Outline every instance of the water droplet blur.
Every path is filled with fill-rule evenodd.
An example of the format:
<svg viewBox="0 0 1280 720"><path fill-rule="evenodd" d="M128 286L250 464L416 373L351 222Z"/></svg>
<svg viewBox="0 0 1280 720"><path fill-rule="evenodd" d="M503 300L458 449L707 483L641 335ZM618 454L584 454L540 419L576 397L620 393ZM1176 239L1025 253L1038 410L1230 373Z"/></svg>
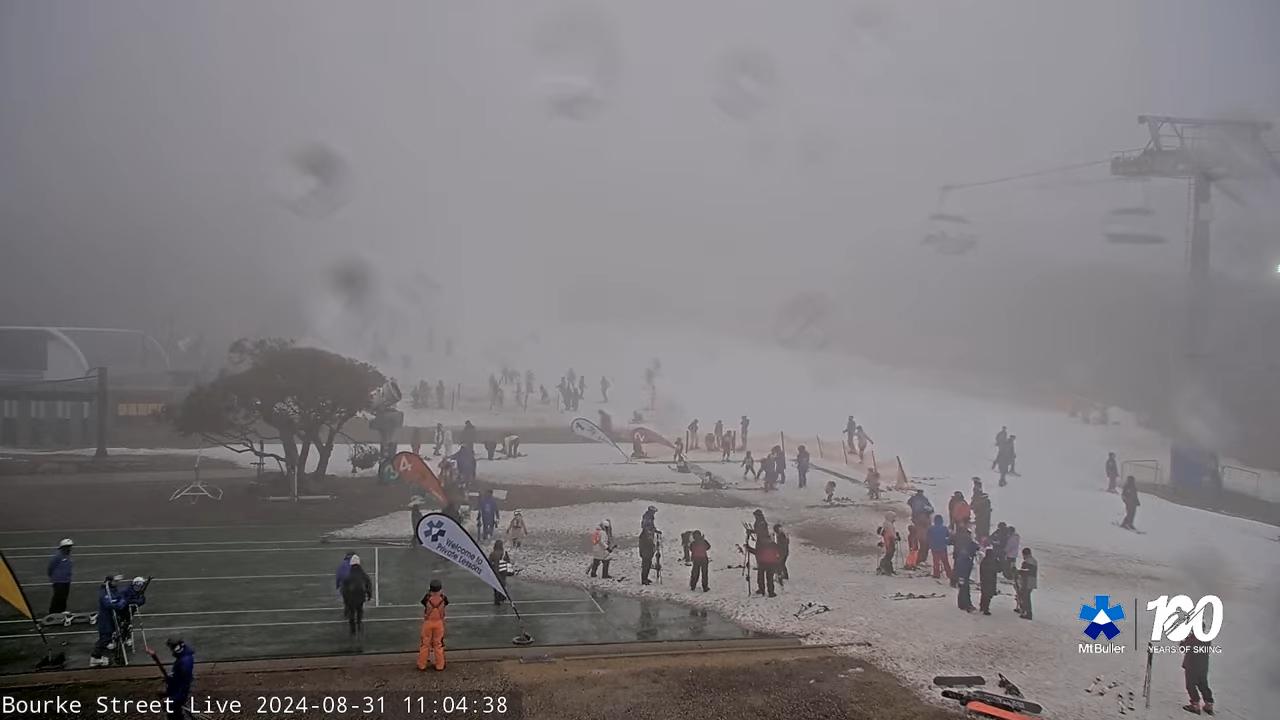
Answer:
<svg viewBox="0 0 1280 720"><path fill-rule="evenodd" d="M713 88L713 101L727 116L740 121L749 121L754 119L775 103L779 82L775 63L771 55L759 48L738 48L725 54L714 69Z"/></svg>
<svg viewBox="0 0 1280 720"><path fill-rule="evenodd" d="M615 26L610 17L598 8L579 6L551 15L535 30L534 43L538 76L535 82L535 91L545 102L554 116L577 120L590 118L602 110L615 90L621 71L621 51Z"/></svg>
<svg viewBox="0 0 1280 720"><path fill-rule="evenodd" d="M331 216L350 201L351 175L349 166L341 154L330 147L320 143L311 143L290 153L288 163L291 173L284 191L285 204L299 216L314 218L326 218Z"/></svg>

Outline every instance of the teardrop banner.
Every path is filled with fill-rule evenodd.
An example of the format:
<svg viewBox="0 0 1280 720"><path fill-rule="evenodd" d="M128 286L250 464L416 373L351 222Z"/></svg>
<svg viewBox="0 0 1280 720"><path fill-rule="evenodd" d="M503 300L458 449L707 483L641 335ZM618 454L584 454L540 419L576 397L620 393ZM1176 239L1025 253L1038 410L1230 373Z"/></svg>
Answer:
<svg viewBox="0 0 1280 720"><path fill-rule="evenodd" d="M643 426L637 426L632 431L633 438L644 444L659 444L674 449L674 444L663 436L655 431Z"/></svg>
<svg viewBox="0 0 1280 720"><path fill-rule="evenodd" d="M394 456L389 466L391 470L391 479L401 478L420 485L438 499L443 506L447 506L449 501L441 482L425 461L417 454L407 451L401 451Z"/></svg>
<svg viewBox="0 0 1280 720"><path fill-rule="evenodd" d="M524 629L522 618L504 583L475 539L453 518L440 512L431 512L420 518L415 530L420 546L435 553L475 576L494 590L507 598L517 619L520 632L512 641L517 645L529 645L534 640Z"/></svg>
<svg viewBox="0 0 1280 720"><path fill-rule="evenodd" d="M570 429L574 434L591 441L609 445L615 448L624 458L629 459L627 453L612 440L599 426L587 419L582 417L577 417L572 420L570 424Z"/></svg>

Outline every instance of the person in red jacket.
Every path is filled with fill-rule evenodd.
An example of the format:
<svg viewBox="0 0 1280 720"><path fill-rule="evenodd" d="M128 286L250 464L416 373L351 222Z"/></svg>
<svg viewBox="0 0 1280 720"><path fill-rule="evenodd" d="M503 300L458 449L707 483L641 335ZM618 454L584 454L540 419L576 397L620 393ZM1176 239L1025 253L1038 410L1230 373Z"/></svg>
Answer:
<svg viewBox="0 0 1280 720"><path fill-rule="evenodd" d="M703 536L700 530L693 530L689 545L689 554L691 563L690 590L694 590L700 576L703 592L709 592L708 580L709 558L710 543Z"/></svg>
<svg viewBox="0 0 1280 720"><path fill-rule="evenodd" d="M961 491L956 491L949 502L950 528L953 532L958 528L965 528L969 523L971 510Z"/></svg>

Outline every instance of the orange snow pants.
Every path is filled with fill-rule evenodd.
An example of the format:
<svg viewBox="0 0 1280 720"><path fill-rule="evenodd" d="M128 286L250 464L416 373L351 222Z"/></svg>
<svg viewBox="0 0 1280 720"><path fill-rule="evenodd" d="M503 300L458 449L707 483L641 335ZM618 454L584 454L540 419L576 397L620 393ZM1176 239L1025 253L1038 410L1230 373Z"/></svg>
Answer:
<svg viewBox="0 0 1280 720"><path fill-rule="evenodd" d="M436 670L445 670L445 654L443 644L445 629L443 619L424 619L421 629L420 646L417 661L418 670L426 670L430 653L434 653L434 666Z"/></svg>

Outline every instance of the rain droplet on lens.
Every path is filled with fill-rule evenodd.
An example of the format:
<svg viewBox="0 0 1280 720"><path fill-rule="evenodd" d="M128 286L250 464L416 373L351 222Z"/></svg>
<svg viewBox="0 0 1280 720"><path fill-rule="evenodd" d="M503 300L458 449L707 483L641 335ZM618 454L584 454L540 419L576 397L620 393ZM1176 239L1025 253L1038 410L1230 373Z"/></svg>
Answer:
<svg viewBox="0 0 1280 720"><path fill-rule="evenodd" d="M304 217L323 218L331 216L349 201L351 179L349 166L341 154L330 147L320 143L311 143L290 153L288 163L294 173L290 181L291 186L286 195L286 204L297 214Z"/></svg>
<svg viewBox="0 0 1280 720"><path fill-rule="evenodd" d="M728 52L716 66L713 82L713 102L727 115L738 120L747 121L755 118L775 102L778 85L777 70L772 57L762 50L755 48L741 48Z"/></svg>

